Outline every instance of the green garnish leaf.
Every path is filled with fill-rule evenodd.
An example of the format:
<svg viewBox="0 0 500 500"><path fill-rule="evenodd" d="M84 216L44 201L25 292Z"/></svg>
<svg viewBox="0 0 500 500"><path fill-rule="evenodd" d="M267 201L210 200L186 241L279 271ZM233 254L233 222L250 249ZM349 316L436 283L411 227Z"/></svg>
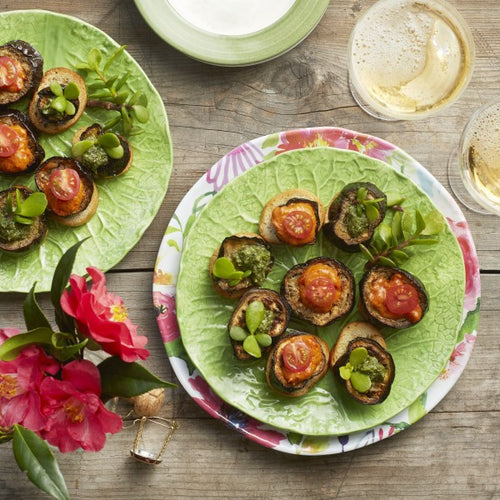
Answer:
<svg viewBox="0 0 500 500"><path fill-rule="evenodd" d="M255 335L255 337L259 345L263 347L269 347L272 343L272 338L269 334L259 333Z"/></svg>
<svg viewBox="0 0 500 500"><path fill-rule="evenodd" d="M122 145L121 144L117 146L112 148L105 148L106 153L110 158L114 159L118 159L123 158L124 154L124 149Z"/></svg>
<svg viewBox="0 0 500 500"><path fill-rule="evenodd" d="M420 235L435 235L439 233L444 229L445 225L443 218L438 210L434 209L425 216L424 215L425 224L425 228Z"/></svg>
<svg viewBox="0 0 500 500"><path fill-rule="evenodd" d="M98 144L105 148L115 148L121 144L119 139L116 134L115 134L111 132L107 132L99 136L97 140Z"/></svg>
<svg viewBox="0 0 500 500"><path fill-rule="evenodd" d="M358 347L354 349L350 352L349 359L349 363L355 368L359 366L366 360L368 356L368 352L366 348L364 347Z"/></svg>
<svg viewBox="0 0 500 500"><path fill-rule="evenodd" d="M379 217L380 213L376 206L372 204L368 203L366 204L365 205L365 209L366 215L370 223L374 221Z"/></svg>
<svg viewBox="0 0 500 500"><path fill-rule="evenodd" d="M254 335L248 335L243 342L243 347L246 352L252 356L256 358L260 358L262 354L259 344Z"/></svg>
<svg viewBox="0 0 500 500"><path fill-rule="evenodd" d="M230 329L229 334L232 339L240 342L244 341L247 336L248 336L248 332L246 330L239 326L232 326Z"/></svg>
<svg viewBox="0 0 500 500"><path fill-rule="evenodd" d="M73 82L69 82L64 89L64 90L63 94L65 98L69 100L73 100L78 98L80 94L80 90L78 86Z"/></svg>
<svg viewBox="0 0 500 500"><path fill-rule="evenodd" d="M402 217L403 213L399 211L398 211L394 213L394 214L391 227L392 229L393 236L396 243L398 243L404 239L404 237L402 227Z"/></svg>
<svg viewBox="0 0 500 500"><path fill-rule="evenodd" d="M416 210L415 214L416 228L415 235L417 235L421 234L424 230L426 226L426 223L420 211Z"/></svg>
<svg viewBox="0 0 500 500"><path fill-rule="evenodd" d="M368 190L364 187L360 187L357 192L357 201L361 203L366 199L367 191Z"/></svg>
<svg viewBox="0 0 500 500"><path fill-rule="evenodd" d="M70 101L66 101L66 103L64 111L68 116L71 116L75 114L76 112L76 108L72 102Z"/></svg>
<svg viewBox="0 0 500 500"><path fill-rule="evenodd" d="M248 306L245 313L245 319L248 330L253 335L264 318L265 312L265 307L263 303L258 300L253 300Z"/></svg>
<svg viewBox="0 0 500 500"><path fill-rule="evenodd" d="M89 67L94 70L98 69L101 63L102 59L102 52L97 48L93 48L89 53L87 58L87 62Z"/></svg>
<svg viewBox="0 0 500 500"><path fill-rule="evenodd" d="M365 393L370 389L372 384L370 378L367 374L357 371L353 371L350 378L351 383L355 390L361 393Z"/></svg>
<svg viewBox="0 0 500 500"><path fill-rule="evenodd" d="M61 95L53 99L51 103L51 107L55 110L60 113L63 113L65 110L67 101L64 97L64 96Z"/></svg>
<svg viewBox="0 0 500 500"><path fill-rule="evenodd" d="M212 272L215 277L223 279L229 279L233 276L236 271L233 262L229 258L225 257L219 257L214 263Z"/></svg>
<svg viewBox="0 0 500 500"><path fill-rule="evenodd" d="M71 151L72 158L73 157L79 157L81 156L89 149L94 145L94 141L88 140L85 140L78 142L72 146Z"/></svg>
<svg viewBox="0 0 500 500"><path fill-rule="evenodd" d="M348 362L345 366L341 366L339 369L339 373L342 379L347 381L348 380L352 377L351 376L353 369L351 364L349 363Z"/></svg>
<svg viewBox="0 0 500 500"><path fill-rule="evenodd" d="M134 105L133 107L132 105L132 110L136 119L141 123L145 123L148 121L149 117L149 113L146 107L145 107L141 105Z"/></svg>
<svg viewBox="0 0 500 500"><path fill-rule="evenodd" d="M380 258L379 256L378 262L382 265L388 266L391 267L396 267L396 265L397 265L395 261L387 257L383 256L381 256Z"/></svg>
<svg viewBox="0 0 500 500"><path fill-rule="evenodd" d="M359 246L362 254L366 257L368 261L372 262L374 259L373 255L372 254L368 248L365 245L361 244Z"/></svg>
<svg viewBox="0 0 500 500"><path fill-rule="evenodd" d="M14 215L14 221L17 223L25 225L31 225L33 222L33 220L29 218L22 216L18 215Z"/></svg>
<svg viewBox="0 0 500 500"><path fill-rule="evenodd" d="M63 96L63 90L61 85L57 82L51 82L49 86L50 90L51 91L53 95L58 97Z"/></svg>

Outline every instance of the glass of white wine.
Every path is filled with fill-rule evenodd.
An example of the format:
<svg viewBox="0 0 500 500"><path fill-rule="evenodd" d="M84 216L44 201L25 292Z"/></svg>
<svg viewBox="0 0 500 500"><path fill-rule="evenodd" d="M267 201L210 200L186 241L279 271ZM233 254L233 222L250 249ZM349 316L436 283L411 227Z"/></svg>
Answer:
<svg viewBox="0 0 500 500"><path fill-rule="evenodd" d="M468 208L478 213L500 215L500 98L482 106L474 112L465 127L457 148L452 152L448 165L448 177L451 188L458 199Z"/></svg>
<svg viewBox="0 0 500 500"><path fill-rule="evenodd" d="M470 29L460 14L452 5L442 0L379 0L366 11L357 22L351 34L348 49L349 84L352 95L362 109L373 116L387 120L406 120L427 118L455 102L466 88L471 78L475 56L474 41Z"/></svg>

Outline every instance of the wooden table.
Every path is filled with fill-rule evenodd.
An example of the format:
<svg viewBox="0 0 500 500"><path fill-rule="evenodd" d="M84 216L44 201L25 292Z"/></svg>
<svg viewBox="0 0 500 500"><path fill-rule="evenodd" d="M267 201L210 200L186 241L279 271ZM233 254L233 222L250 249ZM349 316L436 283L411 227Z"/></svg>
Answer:
<svg viewBox="0 0 500 500"><path fill-rule="evenodd" d="M196 62L164 43L145 23L132 0L87 0L83 2L1 0L0 10L42 8L79 17L106 32L120 44L126 44L164 99L170 123L175 159L169 189L158 215L136 247L108 275L109 289L123 296L132 319L148 337L151 354L145 365L162 378L175 380L156 325L152 309L151 286L156 255L168 221L187 190L219 158L238 145L257 136L298 127L334 125L369 133L393 142L414 157L447 188L446 164L468 117L482 103L500 95L500 6L497 0L452 0L472 28L477 47L477 61L472 81L460 100L435 118L412 122L382 122L367 115L356 106L347 87L346 46L350 31L362 11L373 1L333 0L320 24L299 46L274 61L247 68L220 68ZM57 457L73 498L247 498L353 498L366 495L370 498L500 498L500 389L498 317L500 313L500 218L479 215L464 209L480 260L482 294L479 333L472 357L457 384L430 413L402 433L371 446L344 454L315 457L293 456L262 447L210 417L180 387L170 391L160 415L178 420L180 426L169 446L163 463L152 467L135 461L128 455L135 433L131 428L109 438L103 451L96 454L78 452ZM46 498L21 473L14 462L10 445L0 446L0 498ZM22 326L22 295L3 293L0 297L1 326ZM50 309L48 296L40 296L41 305Z"/></svg>

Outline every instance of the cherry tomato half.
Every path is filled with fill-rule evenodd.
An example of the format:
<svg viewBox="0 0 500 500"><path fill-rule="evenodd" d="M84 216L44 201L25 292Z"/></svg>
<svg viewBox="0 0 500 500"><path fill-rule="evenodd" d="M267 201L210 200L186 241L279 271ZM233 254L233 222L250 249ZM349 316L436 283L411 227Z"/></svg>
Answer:
<svg viewBox="0 0 500 500"><path fill-rule="evenodd" d="M19 146L19 137L15 130L4 124L0 122L0 157L4 157L4 158L12 156L17 150Z"/></svg>
<svg viewBox="0 0 500 500"><path fill-rule="evenodd" d="M79 175L74 169L68 168L64 169L54 169L49 178L49 186L52 193L57 199L64 201L72 200L79 192L81 183Z"/></svg>
<svg viewBox="0 0 500 500"><path fill-rule="evenodd" d="M291 341L284 346L282 353L283 362L287 370L291 372L297 372L306 370L310 364L312 357L311 350L307 343L301 340L294 341Z"/></svg>
<svg viewBox="0 0 500 500"><path fill-rule="evenodd" d="M418 304L418 292L415 287L409 284L401 284L399 285L392 286L387 289L385 303L388 310L393 314L402 315L406 314L414 310Z"/></svg>
<svg viewBox="0 0 500 500"><path fill-rule="evenodd" d="M336 301L337 293L337 289L332 281L324 277L319 277L312 280L307 286L305 290L305 301L307 306L316 311L321 312L328 312Z"/></svg>
<svg viewBox="0 0 500 500"><path fill-rule="evenodd" d="M15 61L11 58L7 56L0 56L0 88L8 87L14 83L16 79L17 75L17 71Z"/></svg>
<svg viewBox="0 0 500 500"><path fill-rule="evenodd" d="M294 238L301 240L308 238L314 229L314 220L310 214L301 210L293 210L286 215L283 221L283 226L287 233Z"/></svg>

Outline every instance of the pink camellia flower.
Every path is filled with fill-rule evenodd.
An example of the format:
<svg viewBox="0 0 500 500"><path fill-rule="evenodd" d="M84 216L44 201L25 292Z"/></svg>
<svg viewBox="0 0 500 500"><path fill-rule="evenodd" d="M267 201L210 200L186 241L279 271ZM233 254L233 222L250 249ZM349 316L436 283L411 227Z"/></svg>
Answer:
<svg viewBox="0 0 500 500"><path fill-rule="evenodd" d="M101 392L99 369L88 360L75 360L63 366L61 380L50 377L45 378L40 387L40 392L42 399L42 409L47 418L47 422L44 429L41 433L42 437L51 444L58 447L61 452L70 452L81 447L87 451L98 451L102 449L105 443L105 433L117 433L122 429L123 423L118 415L106 409L100 398Z"/></svg>
<svg viewBox="0 0 500 500"><path fill-rule="evenodd" d="M45 418L41 411L41 403L39 391L40 386L47 374L55 375L59 370L59 365L53 358L49 356L39 346L32 346L25 348L13 361L0 361L0 427L9 427L15 424L20 424L34 431L39 431L45 424ZM21 332L16 329L0 329L0 345L8 338Z"/></svg>
<svg viewBox="0 0 500 500"><path fill-rule="evenodd" d="M87 270L92 279L92 286L88 290L86 281L83 277L73 274L70 278L71 291L63 291L60 303L65 313L75 318L77 327L81 334L90 338L101 346L104 351L112 355L119 356L124 362L135 362L138 358L145 359L149 356L149 351L144 348L148 337L137 335L137 327L128 318L127 312L122 299L118 296L107 292L105 275L98 269L90 266Z"/></svg>

